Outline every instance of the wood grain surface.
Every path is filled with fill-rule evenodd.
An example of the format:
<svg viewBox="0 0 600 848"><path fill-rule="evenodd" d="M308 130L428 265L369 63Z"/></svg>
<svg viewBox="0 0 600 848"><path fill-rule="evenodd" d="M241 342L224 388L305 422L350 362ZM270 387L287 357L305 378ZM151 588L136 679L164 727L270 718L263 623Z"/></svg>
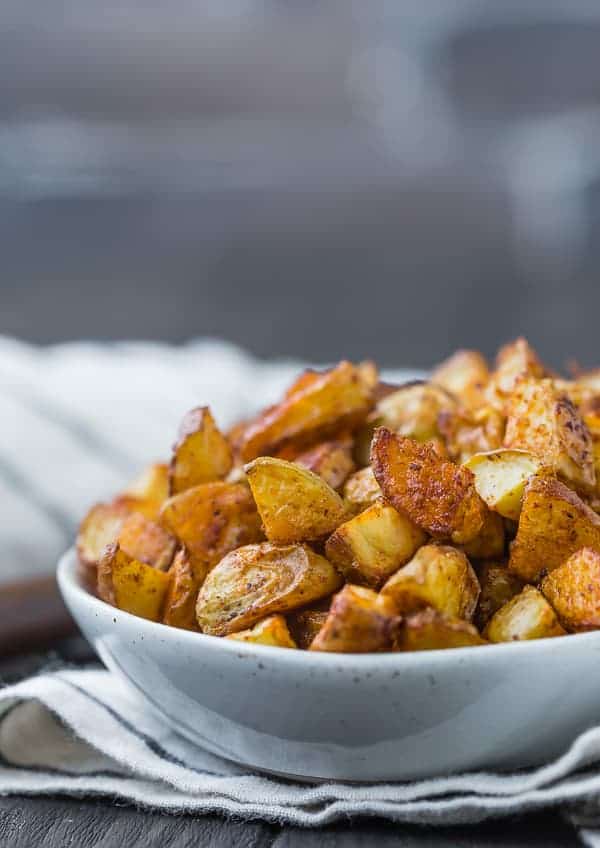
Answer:
<svg viewBox="0 0 600 848"><path fill-rule="evenodd" d="M54 575L30 579L26 581L0 586L0 657L25 651L38 649L77 631L76 625L67 610L60 596Z"/></svg>

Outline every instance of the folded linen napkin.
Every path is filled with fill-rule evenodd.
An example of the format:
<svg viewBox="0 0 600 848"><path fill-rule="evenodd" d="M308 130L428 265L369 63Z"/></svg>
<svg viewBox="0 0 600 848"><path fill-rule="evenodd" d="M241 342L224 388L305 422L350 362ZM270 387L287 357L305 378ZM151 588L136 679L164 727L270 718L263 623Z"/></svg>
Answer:
<svg viewBox="0 0 600 848"><path fill-rule="evenodd" d="M578 825L584 845L600 847L600 830L593 830L600 820L600 727L585 732L560 759L544 767L512 774L477 773L403 783L358 785L329 782L313 786L260 775L208 753L179 737L143 706L129 687L107 670L64 670L41 675L0 690L0 794L29 794L62 793L75 796L104 796L163 811L196 814L214 812L304 826L318 826L351 816L373 815L397 822L437 825L466 824L562 804Z"/></svg>

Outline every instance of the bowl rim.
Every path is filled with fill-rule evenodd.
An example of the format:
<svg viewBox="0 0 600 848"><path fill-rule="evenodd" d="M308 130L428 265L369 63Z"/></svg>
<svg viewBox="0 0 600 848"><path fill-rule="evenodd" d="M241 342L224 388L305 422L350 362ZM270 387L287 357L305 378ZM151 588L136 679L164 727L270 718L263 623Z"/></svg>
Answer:
<svg viewBox="0 0 600 848"><path fill-rule="evenodd" d="M524 660L531 656L549 650L550 644L557 648L575 647L600 641L600 630L532 640L495 643L485 645L409 652L353 653L313 652L232 640L167 625L145 619L114 607L92 594L83 584L77 572L78 557L75 547L70 547L59 559L56 571L56 578L61 593L68 606L70 597L95 615L100 610L106 615L109 611L116 624L120 620L135 625L152 636L160 636L163 642L167 634L193 646L201 646L240 655L283 660L290 663L311 666L334 667L338 670L357 667L364 671L374 667L395 670L421 665L425 668L461 662L468 657L474 660L500 660L507 656ZM73 616L78 623L78 616L74 612Z"/></svg>

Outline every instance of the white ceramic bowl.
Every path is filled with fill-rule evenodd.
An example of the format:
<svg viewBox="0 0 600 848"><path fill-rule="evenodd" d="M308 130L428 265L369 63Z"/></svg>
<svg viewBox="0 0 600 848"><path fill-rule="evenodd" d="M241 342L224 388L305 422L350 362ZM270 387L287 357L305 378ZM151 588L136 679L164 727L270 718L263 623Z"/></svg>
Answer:
<svg viewBox="0 0 600 848"><path fill-rule="evenodd" d="M121 676L181 734L214 753L259 769L305 779L334 779L360 781L407 779L475 769L534 765L562 752L580 731L598 722L600 698L600 632L538 641L406 654L351 655L315 653L247 644L181 630L140 619L104 603L86 591L77 574L75 553L69 551L58 564L58 581L66 603L80 627L106 665Z"/></svg>

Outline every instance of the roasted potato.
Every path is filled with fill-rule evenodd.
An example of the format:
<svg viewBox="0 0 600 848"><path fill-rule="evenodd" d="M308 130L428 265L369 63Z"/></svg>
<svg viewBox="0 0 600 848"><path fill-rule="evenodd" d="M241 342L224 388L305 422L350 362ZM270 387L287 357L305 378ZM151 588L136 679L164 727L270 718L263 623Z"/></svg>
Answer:
<svg viewBox="0 0 600 848"><path fill-rule="evenodd" d="M270 457L260 457L244 467L267 537L270 541L283 544L292 542L318 539L330 533L349 516L340 496L319 476L294 463Z"/></svg>
<svg viewBox="0 0 600 848"><path fill-rule="evenodd" d="M347 583L333 599L326 621L310 645L310 650L351 653L365 653L379 651L389 651L393 647L401 620L392 601L367 588Z"/></svg>
<svg viewBox="0 0 600 848"><path fill-rule="evenodd" d="M383 426L375 431L372 445L371 456L373 471L385 497L397 510L406 514L418 526L436 538L452 540L455 544L463 544L474 538L482 529L487 508L476 491L473 474L467 469L440 458L431 446L419 444L413 440L397 436Z"/></svg>
<svg viewBox="0 0 600 848"><path fill-rule="evenodd" d="M171 579L165 600L162 620L164 624L186 629L198 631L199 629L196 618L195 609L199 590L210 569L208 564L192 560L186 550L183 548L178 551L168 572Z"/></svg>
<svg viewBox="0 0 600 848"><path fill-rule="evenodd" d="M168 569L175 553L176 541L162 526L146 518L141 513L132 513L125 518L117 536L117 540L121 549L132 558L164 571Z"/></svg>
<svg viewBox="0 0 600 848"><path fill-rule="evenodd" d="M331 599L327 598L310 607L292 611L286 617L289 629L292 636L298 647L302 649L307 649L327 619Z"/></svg>
<svg viewBox="0 0 600 848"><path fill-rule="evenodd" d="M152 621L159 621L170 582L169 574L134 559L120 549L118 544L111 544L106 547L99 562L97 590L101 599L122 610Z"/></svg>
<svg viewBox="0 0 600 848"><path fill-rule="evenodd" d="M505 410L505 402L514 390L518 380L524 378L543 379L546 375L546 370L535 351L524 338L520 337L514 341L503 346L498 352L496 359L495 367L486 391L486 397L488 401L502 410Z"/></svg>
<svg viewBox="0 0 600 848"><path fill-rule="evenodd" d="M377 588L382 585L386 578L411 558L414 553L426 540L426 534L405 515L399 513L391 506L380 499L358 515L339 526L327 541L325 549L327 558L335 565L348 581Z"/></svg>
<svg viewBox="0 0 600 848"><path fill-rule="evenodd" d="M433 650L478 646L487 644L473 625L466 621L446 616L433 609L426 609L408 616L404 621L396 641L396 649L403 652Z"/></svg>
<svg viewBox="0 0 600 848"><path fill-rule="evenodd" d="M485 404L484 390L490 380L490 373L484 356L477 351L469 350L459 350L435 368L431 376L431 382L443 388L456 398L460 398L462 405L469 409L475 409Z"/></svg>
<svg viewBox="0 0 600 848"><path fill-rule="evenodd" d="M464 462L476 453L493 450L500 447L503 442L505 427L505 417L490 405L485 405L473 410L462 407L454 410L441 410L438 419L438 428L446 446L447 455L455 461Z"/></svg>
<svg viewBox="0 0 600 848"><path fill-rule="evenodd" d="M490 509L507 518L518 521L520 514L524 489L528 479L541 470L542 462L540 458L528 451L522 450L501 449L494 451L474 454L464 464L475 475L475 486L478 493Z"/></svg>
<svg viewBox="0 0 600 848"><path fill-rule="evenodd" d="M297 646L292 637L288 628L285 618L281 614L277 614L268 617L259 622L249 629L230 634L226 638L239 641L254 643L286 648L296 648Z"/></svg>
<svg viewBox="0 0 600 848"><path fill-rule="evenodd" d="M382 596L392 598L400 614L408 614L427 607L431 607L448 616L467 620L471 618L477 605L480 589L476 574L464 553L450 546L429 544L420 548L411 561L393 574L384 585L381 591Z"/></svg>
<svg viewBox="0 0 600 848"><path fill-rule="evenodd" d="M233 455L231 445L217 427L208 407L200 407L191 410L185 415L181 424L178 439L174 446L169 475L170 487L170 494L175 495L200 484L225 478L233 466Z"/></svg>
<svg viewBox="0 0 600 848"><path fill-rule="evenodd" d="M440 437L438 418L442 410L453 410L458 407L456 399L440 386L429 382L417 381L405 385L381 399L377 404L372 414L373 420L380 426L384 426L400 435L412 438L418 441L423 442Z"/></svg>
<svg viewBox="0 0 600 848"><path fill-rule="evenodd" d="M163 463L156 463L146 468L138 477L134 479L117 499L126 504L132 509L143 514L152 520L157 520L162 504L169 495L169 466Z"/></svg>
<svg viewBox="0 0 600 848"><path fill-rule="evenodd" d="M276 545L269 542L241 547L226 556L210 571L199 592L196 611L198 622L202 631L214 635L225 635L251 627L263 618L274 613L284 613L329 595L340 587L342 581L337 571L327 560L304 545Z"/></svg>
<svg viewBox="0 0 600 848"><path fill-rule="evenodd" d="M551 379L518 381L516 388L507 401L508 415L504 445L508 448L526 450L539 457L544 464L574 487L589 490L594 489L596 481L591 436L575 406L567 396L559 394L555 389Z"/></svg>
<svg viewBox="0 0 600 848"><path fill-rule="evenodd" d="M76 544L79 562L85 568L95 570L106 546L116 541L124 521L131 513L129 507L122 503L114 503L108 504L100 503L93 506L88 512L80 524Z"/></svg>
<svg viewBox="0 0 600 848"><path fill-rule="evenodd" d="M515 574L508 570L506 563L488 562L477 566L476 571L481 589L478 603L474 618L475 625L482 630L493 615L505 604L521 591L524 585L522 580Z"/></svg>
<svg viewBox="0 0 600 848"><path fill-rule="evenodd" d="M343 497L344 503L349 512L356 513L361 512L381 497L382 493L371 467L368 466L357 471L348 478L344 486L343 493Z"/></svg>
<svg viewBox="0 0 600 848"><path fill-rule="evenodd" d="M526 585L522 591L505 604L492 616L484 630L484 637L493 642L502 642L553 637L565 634L552 607L544 597L534 586Z"/></svg>
<svg viewBox="0 0 600 848"><path fill-rule="evenodd" d="M324 442L297 456L294 461L298 464L321 477L332 489L338 490L342 487L349 476L356 469L352 455L352 438L340 438L340 439Z"/></svg>
<svg viewBox="0 0 600 848"><path fill-rule="evenodd" d="M590 548L582 548L571 556L561 565L545 577L540 584L540 590L555 610L563 626L570 631L584 631L600 628L600 553Z"/></svg>
<svg viewBox="0 0 600 848"><path fill-rule="evenodd" d="M245 431L238 438L239 449L242 460L249 461L261 455L268 455L290 442L307 446L317 441L325 439L345 428L352 428L363 422L374 404L374 392L377 385L377 372L370 363L356 366L344 361L335 368L322 373L308 372L293 385L281 403L268 409L246 427Z"/></svg>
<svg viewBox="0 0 600 848"><path fill-rule="evenodd" d="M261 529L259 516L249 488L245 484L218 481L198 485L168 499L163 506L160 519L163 526L185 546L194 564L199 566L205 564L212 566L230 551L240 546L257 542L264 538Z"/></svg>
<svg viewBox="0 0 600 848"><path fill-rule="evenodd" d="M543 570L552 571L580 548L588 546L600 551L600 517L581 500L578 495L558 480L544 476L535 476L526 484L517 534L510 548L509 569L526 581L536 582Z"/></svg>
<svg viewBox="0 0 600 848"><path fill-rule="evenodd" d="M505 547L505 524L503 518L498 514L488 510L485 515L483 526L478 534L473 539L461 546L465 554L471 559L479 560L500 558L504 555Z"/></svg>

